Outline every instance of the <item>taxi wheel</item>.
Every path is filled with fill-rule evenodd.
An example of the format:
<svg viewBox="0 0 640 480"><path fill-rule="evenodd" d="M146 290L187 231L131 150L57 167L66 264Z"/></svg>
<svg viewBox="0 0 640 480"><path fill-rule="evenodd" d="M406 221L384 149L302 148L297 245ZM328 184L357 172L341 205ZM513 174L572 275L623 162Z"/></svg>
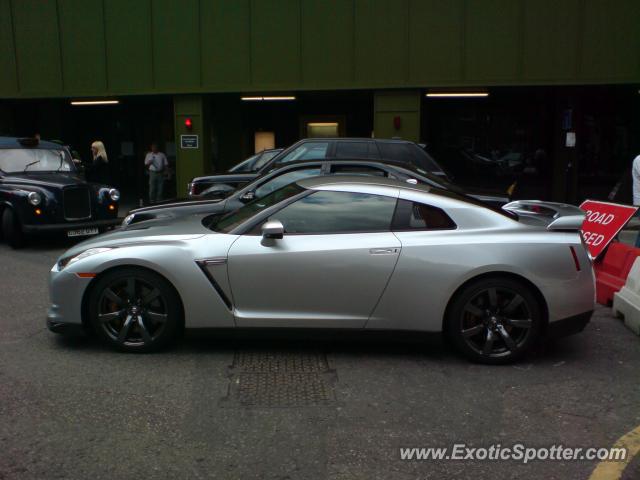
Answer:
<svg viewBox="0 0 640 480"><path fill-rule="evenodd" d="M5 208L2 215L2 233L8 244L15 249L21 248L24 244L24 235L21 224L14 212L11 208Z"/></svg>

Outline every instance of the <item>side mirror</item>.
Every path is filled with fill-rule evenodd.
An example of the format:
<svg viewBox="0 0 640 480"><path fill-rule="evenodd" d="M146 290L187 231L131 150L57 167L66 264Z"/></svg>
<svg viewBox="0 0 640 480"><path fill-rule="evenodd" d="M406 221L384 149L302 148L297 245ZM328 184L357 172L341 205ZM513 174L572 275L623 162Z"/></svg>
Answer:
<svg viewBox="0 0 640 480"><path fill-rule="evenodd" d="M284 234L284 227L282 223L278 220L270 220L263 224L261 229L262 233L263 239L282 239Z"/></svg>
<svg viewBox="0 0 640 480"><path fill-rule="evenodd" d="M253 191L249 191L240 196L240 200L245 203L247 203L254 200L255 198L255 192Z"/></svg>

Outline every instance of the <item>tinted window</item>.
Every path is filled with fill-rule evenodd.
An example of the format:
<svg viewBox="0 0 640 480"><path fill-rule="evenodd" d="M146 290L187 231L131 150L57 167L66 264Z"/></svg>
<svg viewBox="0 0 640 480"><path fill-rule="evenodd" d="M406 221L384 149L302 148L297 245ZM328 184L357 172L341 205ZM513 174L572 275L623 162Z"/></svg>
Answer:
<svg viewBox="0 0 640 480"><path fill-rule="evenodd" d="M277 163L286 163L298 160L307 160L324 159L329 145L329 142L305 142L297 147L286 155L278 160Z"/></svg>
<svg viewBox="0 0 640 480"><path fill-rule="evenodd" d="M299 169L290 171L274 177L259 186L255 191L256 198L261 198L278 189L302 178L321 175L321 167L315 167L313 168Z"/></svg>
<svg viewBox="0 0 640 480"><path fill-rule="evenodd" d="M298 194L305 190L296 184L289 184L283 188L275 191L263 198L254 200L239 209L227 214L222 217L210 227L215 231L223 233L228 233L255 215L278 203Z"/></svg>
<svg viewBox="0 0 640 480"><path fill-rule="evenodd" d="M421 203L404 200L400 199L398 202L393 221L392 230L396 231L405 230L432 230L455 229L456 225L446 213L442 209Z"/></svg>
<svg viewBox="0 0 640 480"><path fill-rule="evenodd" d="M335 157L340 158L379 158L377 148L374 142L349 142L339 141L336 146Z"/></svg>
<svg viewBox="0 0 640 480"><path fill-rule="evenodd" d="M388 197L361 193L318 191L285 207L270 218L282 221L286 233L311 234L389 231L397 199Z"/></svg>
<svg viewBox="0 0 640 480"><path fill-rule="evenodd" d="M261 154L259 154L252 156L238 164L229 170L229 172L249 172L253 170L253 165L260 155Z"/></svg>

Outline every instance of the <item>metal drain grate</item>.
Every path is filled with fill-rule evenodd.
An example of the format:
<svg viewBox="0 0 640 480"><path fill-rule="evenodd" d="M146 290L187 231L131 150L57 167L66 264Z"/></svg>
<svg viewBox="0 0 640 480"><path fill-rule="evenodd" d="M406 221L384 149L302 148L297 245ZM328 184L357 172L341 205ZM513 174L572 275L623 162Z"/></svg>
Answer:
<svg viewBox="0 0 640 480"><path fill-rule="evenodd" d="M333 386L335 382L335 372L329 369L326 356L321 352L254 350L250 351L237 351L230 369L230 382L228 396L221 400L224 406L286 407L309 406L323 406L335 403L335 392Z"/></svg>

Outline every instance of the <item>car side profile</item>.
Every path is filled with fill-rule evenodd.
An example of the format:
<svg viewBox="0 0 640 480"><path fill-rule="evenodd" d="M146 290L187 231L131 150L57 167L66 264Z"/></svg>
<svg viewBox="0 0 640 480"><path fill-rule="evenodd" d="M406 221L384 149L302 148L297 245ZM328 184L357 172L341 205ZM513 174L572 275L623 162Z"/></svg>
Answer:
<svg viewBox="0 0 640 480"><path fill-rule="evenodd" d="M578 233L582 217L563 217L542 228L520 223L515 215L495 211L444 190L390 179L359 176L310 177L290 184L225 216L191 215L148 226L114 231L81 243L63 254L51 270L50 288L52 304L47 317L48 328L58 333L81 326L92 330L109 344L123 351L154 351L175 340L182 328L292 328L445 332L455 346L472 360L487 363L506 363L522 357L540 335L573 333L583 329L594 310L594 278L590 260Z"/></svg>
<svg viewBox="0 0 640 480"><path fill-rule="evenodd" d="M400 163L358 159L320 159L294 162L286 164L259 177L249 184L223 199L214 199L199 201L182 201L138 208L129 212L123 223L123 228L142 221L147 221L157 218L164 218L203 213L222 214L238 209L250 201L264 197L273 191L295 181L312 176L349 175L361 175L396 179L449 190L461 194L465 194L498 208L508 202L509 198L506 194L501 196L494 193L474 190L465 192L459 187L440 177L406 164Z"/></svg>
<svg viewBox="0 0 640 480"><path fill-rule="evenodd" d="M119 191L109 186L85 181L80 177L67 149L56 143L27 138L0 137L0 205L1 233L12 248L23 246L26 236L47 233L63 233L70 237L79 237L97 234L118 224Z"/></svg>
<svg viewBox="0 0 640 480"><path fill-rule="evenodd" d="M213 175L194 178L188 185L188 196L193 199L208 198L225 198L262 175L274 169L293 162L328 159L347 159L356 158L400 164L416 168L447 180L447 176L442 167L419 145L411 141L396 139L353 138L312 138L302 139L261 164L260 168L250 173L244 173L236 171L221 175Z"/></svg>

